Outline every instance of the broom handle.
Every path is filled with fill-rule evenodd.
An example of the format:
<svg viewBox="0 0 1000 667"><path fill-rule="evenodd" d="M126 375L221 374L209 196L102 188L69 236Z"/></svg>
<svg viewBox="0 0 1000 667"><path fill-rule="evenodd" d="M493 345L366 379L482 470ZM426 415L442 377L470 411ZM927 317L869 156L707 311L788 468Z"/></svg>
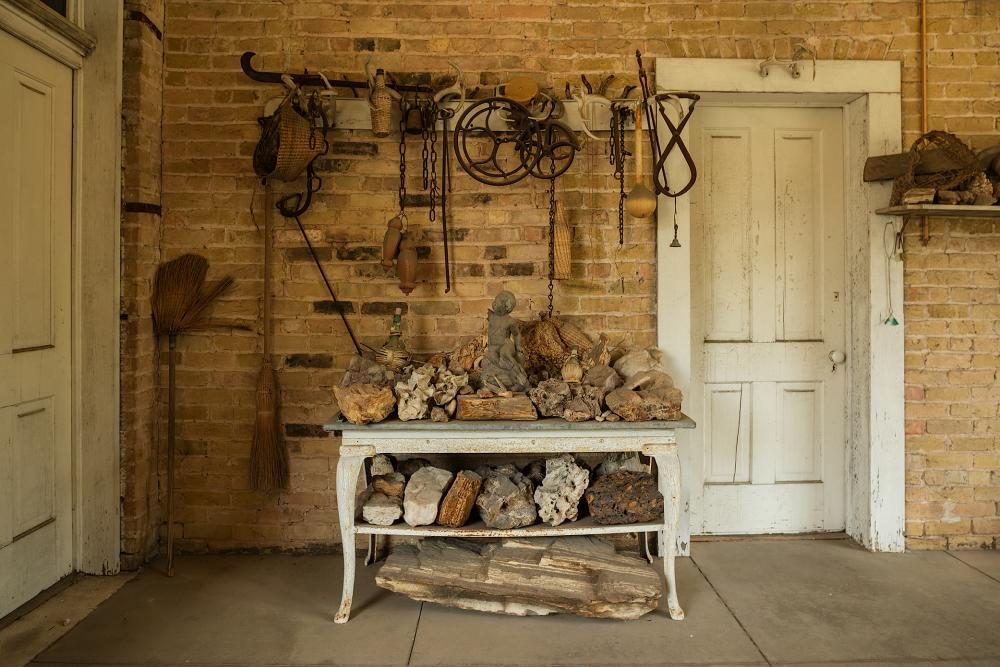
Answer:
<svg viewBox="0 0 1000 667"><path fill-rule="evenodd" d="M265 182L264 251L263 309L263 344L266 363L271 364L272 348L271 311L271 293L272 247L273 203L273 194L270 182Z"/></svg>
<svg viewBox="0 0 1000 667"><path fill-rule="evenodd" d="M174 573L173 564L174 542L174 500L175 478L175 424L176 402L176 381L175 376L176 354L176 334L170 334L168 338L169 342L168 359L168 415L167 438L168 442L167 453L168 460L167 479L168 490L167 511L168 532L167 541L167 576L172 577Z"/></svg>

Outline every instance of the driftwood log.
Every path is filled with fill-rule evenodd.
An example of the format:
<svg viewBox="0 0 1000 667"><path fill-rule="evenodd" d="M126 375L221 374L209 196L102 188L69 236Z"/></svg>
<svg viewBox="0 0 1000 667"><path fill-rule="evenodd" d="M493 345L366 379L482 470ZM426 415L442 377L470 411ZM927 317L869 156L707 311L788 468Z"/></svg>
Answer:
<svg viewBox="0 0 1000 667"><path fill-rule="evenodd" d="M648 562L635 556L616 553L611 545L594 537L572 536L556 538L505 539L497 543L451 539L426 539L416 545L400 545L395 548L376 577L376 583L386 589L404 594L414 599L466 609L523 616L568 613L589 617L624 619L636 619L657 607L661 593L660 577Z"/></svg>
<svg viewBox="0 0 1000 667"><path fill-rule="evenodd" d="M516 395L509 397L503 397L481 398L473 396L458 396L457 420L517 420L521 421L534 420L538 418L535 408L530 399L525 395Z"/></svg>
<svg viewBox="0 0 1000 667"><path fill-rule="evenodd" d="M870 157L866 161L863 174L863 181L868 182L890 180L908 173L911 156L909 152ZM915 174L934 174L962 168L967 165L958 164L944 152L940 150L929 150L921 153L920 160L915 169ZM992 164L994 170L1000 169L1000 162L996 162L1000 156L1000 144L978 152L978 156L980 169L984 171L990 170ZM1000 176L1000 170L995 174Z"/></svg>

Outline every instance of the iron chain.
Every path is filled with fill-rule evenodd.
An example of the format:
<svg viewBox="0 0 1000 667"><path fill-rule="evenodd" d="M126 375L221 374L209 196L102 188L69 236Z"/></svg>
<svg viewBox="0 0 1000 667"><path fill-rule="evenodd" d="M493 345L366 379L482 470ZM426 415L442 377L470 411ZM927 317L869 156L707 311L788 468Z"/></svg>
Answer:
<svg viewBox="0 0 1000 667"><path fill-rule="evenodd" d="M549 248L548 283L548 302L547 311L550 318L553 313L553 288L555 272L554 261L555 261L554 236L556 217L555 183L556 179L554 178L549 181L549 210L548 219L549 225L548 242Z"/></svg>
<svg viewBox="0 0 1000 667"><path fill-rule="evenodd" d="M425 191L429 188L429 144L430 140L429 119L429 103L420 102L419 105L421 121L421 125L422 149L421 153L422 163L422 186Z"/></svg>
<svg viewBox="0 0 1000 667"><path fill-rule="evenodd" d="M401 214L405 212L406 186L406 142L405 119L407 110L407 106L404 101L400 101L401 114L401 118L399 126L400 133L399 146L398 150L399 154L399 206Z"/></svg>
<svg viewBox="0 0 1000 667"><path fill-rule="evenodd" d="M430 165L429 210L428 215L431 222L435 221L437 216L436 209L439 194L439 190L437 168L437 130L436 125L438 117L438 108L436 104L433 100L428 103L428 108L425 123L429 135L430 151Z"/></svg>

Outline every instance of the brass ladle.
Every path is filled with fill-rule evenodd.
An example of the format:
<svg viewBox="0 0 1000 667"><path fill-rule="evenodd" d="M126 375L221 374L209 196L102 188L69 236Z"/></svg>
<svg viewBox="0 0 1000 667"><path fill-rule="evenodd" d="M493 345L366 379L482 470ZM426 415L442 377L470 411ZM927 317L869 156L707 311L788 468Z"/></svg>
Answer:
<svg viewBox="0 0 1000 667"><path fill-rule="evenodd" d="M635 183L627 197L625 205L626 210L632 217L643 218L651 216L657 207L657 197L643 182L643 151L642 146L644 140L642 136L642 103L636 108L635 121Z"/></svg>

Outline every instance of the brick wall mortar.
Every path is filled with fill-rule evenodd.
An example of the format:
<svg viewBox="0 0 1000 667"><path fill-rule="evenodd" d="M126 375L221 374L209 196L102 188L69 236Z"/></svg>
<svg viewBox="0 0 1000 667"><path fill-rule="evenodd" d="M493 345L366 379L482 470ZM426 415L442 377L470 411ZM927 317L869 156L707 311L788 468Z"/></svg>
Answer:
<svg viewBox="0 0 1000 667"><path fill-rule="evenodd" d="M903 144L912 143L920 124L917 2L658 2L578 0L460 3L437 0L416 3L237 0L167 1L163 23L162 164L162 258L196 250L210 259L213 273L232 273L239 283L217 308L217 314L254 320L259 315L261 280L260 196L250 162L264 102L281 91L249 81L238 69L242 51L255 50L259 68L359 74L367 58L388 70L448 75L448 59L459 63L473 82L489 87L510 74L525 72L557 90L585 73L593 80L607 73L634 80L634 49L641 48L650 66L656 56L758 58L789 55L797 42L807 40L823 59L889 59L903 62ZM350 345L292 226L279 221L275 312L282 406L292 454L292 489L278 496L256 494L246 487L260 346L255 333L219 331L187 337L182 343L179 379L181 449L179 511L183 549L321 548L338 540L334 486L337 440L318 436L317 427L335 411L331 389L351 355ZM420 264L418 288L408 299L398 292L394 275L373 261L386 221L395 211L397 137L379 141L366 132L333 131L333 151L321 164L324 186L302 223L325 254L325 266L363 343L381 345L393 304L406 303L405 336L410 349L425 353L448 349L464 336L478 333L490 297L504 285L520 296L519 317L530 318L545 306L545 184L528 181L511 188L490 188L472 181L456 166L450 225L454 231L455 295L444 295L439 237L420 208L409 211L430 256ZM925 249L907 235L907 535L910 548L995 546L1000 468L996 401L996 357L1000 318L996 299L998 261L997 228L935 221L932 244ZM655 231L649 223L627 219L626 248L617 252L616 189L602 144L589 143L559 187L574 229L574 276L556 287L555 309L616 340L648 344L655 339ZM956 132L976 147L987 145L998 132L998 17L985 0L931 3L931 126ZM149 257L141 267L125 264L126 282L148 275ZM409 174L417 174L418 143L411 140ZM299 364L300 355L322 355L315 364ZM140 93L159 103L155 87ZM148 348L129 354L148 361Z"/></svg>

